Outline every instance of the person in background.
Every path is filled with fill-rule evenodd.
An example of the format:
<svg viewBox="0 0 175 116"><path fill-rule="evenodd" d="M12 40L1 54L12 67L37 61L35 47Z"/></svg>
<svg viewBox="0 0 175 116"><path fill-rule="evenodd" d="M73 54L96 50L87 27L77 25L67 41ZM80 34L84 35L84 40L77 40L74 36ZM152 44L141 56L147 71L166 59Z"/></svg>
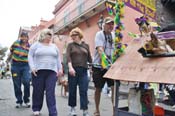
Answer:
<svg viewBox="0 0 175 116"><path fill-rule="evenodd" d="M46 101L49 113L49 116L57 116L56 102L55 95L55 89L57 80L57 76L61 76L63 72L62 71L62 67L60 58L60 54L59 50L56 45L52 43L52 31L49 29L45 29L43 30L42 30L39 36L39 41L33 44L29 50L29 54L28 56L30 68L32 72L32 84L33 88L32 101L32 108L34 116L38 116L39 115L43 105L43 101L45 92L46 92Z"/></svg>
<svg viewBox="0 0 175 116"><path fill-rule="evenodd" d="M11 65L7 64L6 72L5 76L6 74L6 79L10 79L11 77L10 66Z"/></svg>
<svg viewBox="0 0 175 116"><path fill-rule="evenodd" d="M10 48L10 54L7 59L7 63L11 61L11 69L12 77L14 88L15 96L17 100L16 101L16 108L20 108L24 102L27 108L31 107L30 106L30 84L31 76L29 71L28 58L29 47L28 38L29 40L28 33L26 32L21 32L20 37L19 39L14 42ZM22 83L24 86L24 93L21 88L21 87Z"/></svg>
<svg viewBox="0 0 175 116"><path fill-rule="evenodd" d="M106 81L109 88L110 86L112 95L111 96L112 102L113 104L113 99L114 81L111 79L103 78L103 76L107 71L109 69L104 69L101 65L100 66L101 62L102 53L105 53L108 59L108 61L112 61L112 55L114 48L114 44L113 40L115 36L114 35L112 32L114 27L114 22L112 18L111 17L107 17L104 19L103 26L103 30L101 30L96 33L95 40L95 53L94 57L93 64L99 64L97 65L93 65L92 69L93 73L93 80L95 87L95 92L94 97L96 109L94 113L94 116L100 116L100 112L99 108L101 95L102 88L103 88Z"/></svg>
<svg viewBox="0 0 175 116"><path fill-rule="evenodd" d="M6 72L5 65L3 65L1 69L1 77L2 75L1 79L5 79L6 78L5 74Z"/></svg>
<svg viewBox="0 0 175 116"><path fill-rule="evenodd" d="M71 110L70 115L72 116L76 115L75 109L76 105L76 99L77 89L77 85L79 85L80 103L80 109L83 110L83 116L89 116L88 111L88 97L87 93L88 89L88 78L87 74L88 66L87 62L91 63L92 62L91 53L90 55L89 45L85 43L82 39L83 39L83 35L81 30L77 27L73 29L72 29L70 33L70 37L72 38L73 42L69 43L67 47L67 56L68 68L69 74L68 72L68 77L69 93L68 104L71 108Z"/></svg>
<svg viewBox="0 0 175 116"><path fill-rule="evenodd" d="M68 68L66 54L67 45L67 41L64 41L64 44L62 54L63 57L62 62L63 69L64 75L60 78L59 79L61 80L59 80L61 87L61 96L67 97L68 95Z"/></svg>

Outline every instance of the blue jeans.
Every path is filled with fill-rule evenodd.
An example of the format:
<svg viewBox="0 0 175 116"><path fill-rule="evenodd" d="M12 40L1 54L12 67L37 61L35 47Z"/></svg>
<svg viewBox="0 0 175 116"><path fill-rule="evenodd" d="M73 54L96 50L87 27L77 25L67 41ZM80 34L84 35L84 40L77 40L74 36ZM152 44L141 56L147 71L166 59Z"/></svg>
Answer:
<svg viewBox="0 0 175 116"><path fill-rule="evenodd" d="M74 77L73 77L70 75L68 75L68 79L69 91L69 96L68 105L72 107L75 107L76 106L76 102L77 98L76 99L77 89L77 85L79 85L79 89L80 101L80 109L84 110L88 109L88 98L87 94L88 88L88 82L87 69L82 67L78 67L74 68L76 72L76 76Z"/></svg>
<svg viewBox="0 0 175 116"><path fill-rule="evenodd" d="M28 63L22 63L18 62L20 63L13 63L11 67L12 77L14 88L15 96L17 100L16 103L21 104L24 102L24 103L28 103L30 100L29 101L30 93L30 84L31 76L29 70L30 70L29 67ZM24 95L22 92L21 87L22 83L24 86Z"/></svg>

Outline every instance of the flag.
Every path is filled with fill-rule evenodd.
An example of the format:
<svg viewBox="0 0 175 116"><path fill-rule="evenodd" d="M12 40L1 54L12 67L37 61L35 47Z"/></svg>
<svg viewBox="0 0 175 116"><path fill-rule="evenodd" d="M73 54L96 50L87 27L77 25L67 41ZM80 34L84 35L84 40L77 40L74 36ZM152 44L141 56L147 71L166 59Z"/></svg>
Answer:
<svg viewBox="0 0 175 116"><path fill-rule="evenodd" d="M104 52L103 52L101 56L101 65L103 69L104 67L104 69L109 67L109 62L107 61L107 57Z"/></svg>

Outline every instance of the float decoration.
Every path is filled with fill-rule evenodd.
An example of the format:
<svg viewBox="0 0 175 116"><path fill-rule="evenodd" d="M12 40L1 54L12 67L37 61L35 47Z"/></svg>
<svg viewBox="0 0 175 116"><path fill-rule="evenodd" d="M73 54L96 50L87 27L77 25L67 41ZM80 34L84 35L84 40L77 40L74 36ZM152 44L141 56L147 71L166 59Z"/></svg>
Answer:
<svg viewBox="0 0 175 116"><path fill-rule="evenodd" d="M144 57L170 57L175 56L174 48L173 48L172 44L175 43L175 31L156 32L151 31L151 28L161 30L160 26L156 23L154 22L149 22L148 18L145 16L143 16L139 18L134 19L136 20L134 21L138 24L140 33L141 33L141 39L146 39L144 40L140 40L145 42L143 43L142 47L137 51ZM134 34L130 33L131 34L129 35L134 37Z"/></svg>
<svg viewBox="0 0 175 116"><path fill-rule="evenodd" d="M121 56L121 54L123 54L125 49L127 46L127 44L122 44L121 42L123 37L123 33L122 35L121 31L124 30L124 26L122 22L121 21L122 18L124 18L124 8L125 4L124 4L123 0L116 0L116 3L114 9L115 13L114 13L115 15L114 22L116 26L115 27L115 37L114 41L115 45L115 49L112 56L112 63L114 63L117 59L117 58Z"/></svg>
<svg viewBox="0 0 175 116"><path fill-rule="evenodd" d="M150 26L148 17L145 15L144 15L140 17L135 19L136 24L138 24L139 28L139 29L141 36L145 36L144 35L149 33L150 31Z"/></svg>
<svg viewBox="0 0 175 116"><path fill-rule="evenodd" d="M115 27L115 37L113 41L114 41L115 50L114 51L112 57L112 63L114 63L117 59L117 58L121 56L122 53L124 53L124 51L127 46L127 44L123 44L121 43L123 36L121 32L123 29L124 31L124 27L122 21L121 23L121 18L124 18L124 8L125 4L124 4L123 0L116 0L116 4L115 5L112 3L107 1L106 3L106 7L109 15L115 15L114 18L114 22L116 26Z"/></svg>

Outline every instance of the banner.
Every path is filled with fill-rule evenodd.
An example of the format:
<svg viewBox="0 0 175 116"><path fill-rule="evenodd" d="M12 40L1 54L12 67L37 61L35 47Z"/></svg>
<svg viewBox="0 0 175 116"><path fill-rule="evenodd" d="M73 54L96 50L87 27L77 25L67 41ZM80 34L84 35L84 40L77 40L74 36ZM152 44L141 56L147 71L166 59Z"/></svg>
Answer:
<svg viewBox="0 0 175 116"><path fill-rule="evenodd" d="M156 18L156 0L123 0L127 6L143 14L146 14L150 17L154 19ZM114 0L110 0L114 2L116 1Z"/></svg>
<svg viewBox="0 0 175 116"><path fill-rule="evenodd" d="M124 0L126 5L129 7L130 7L137 11L143 13L141 14L145 14L154 19L155 19L156 15L156 11L155 0Z"/></svg>
<svg viewBox="0 0 175 116"><path fill-rule="evenodd" d="M124 0L126 5L129 7L133 8L133 9L142 13L142 14L146 14L150 17L154 19L155 19L156 15L156 11L155 0Z"/></svg>

